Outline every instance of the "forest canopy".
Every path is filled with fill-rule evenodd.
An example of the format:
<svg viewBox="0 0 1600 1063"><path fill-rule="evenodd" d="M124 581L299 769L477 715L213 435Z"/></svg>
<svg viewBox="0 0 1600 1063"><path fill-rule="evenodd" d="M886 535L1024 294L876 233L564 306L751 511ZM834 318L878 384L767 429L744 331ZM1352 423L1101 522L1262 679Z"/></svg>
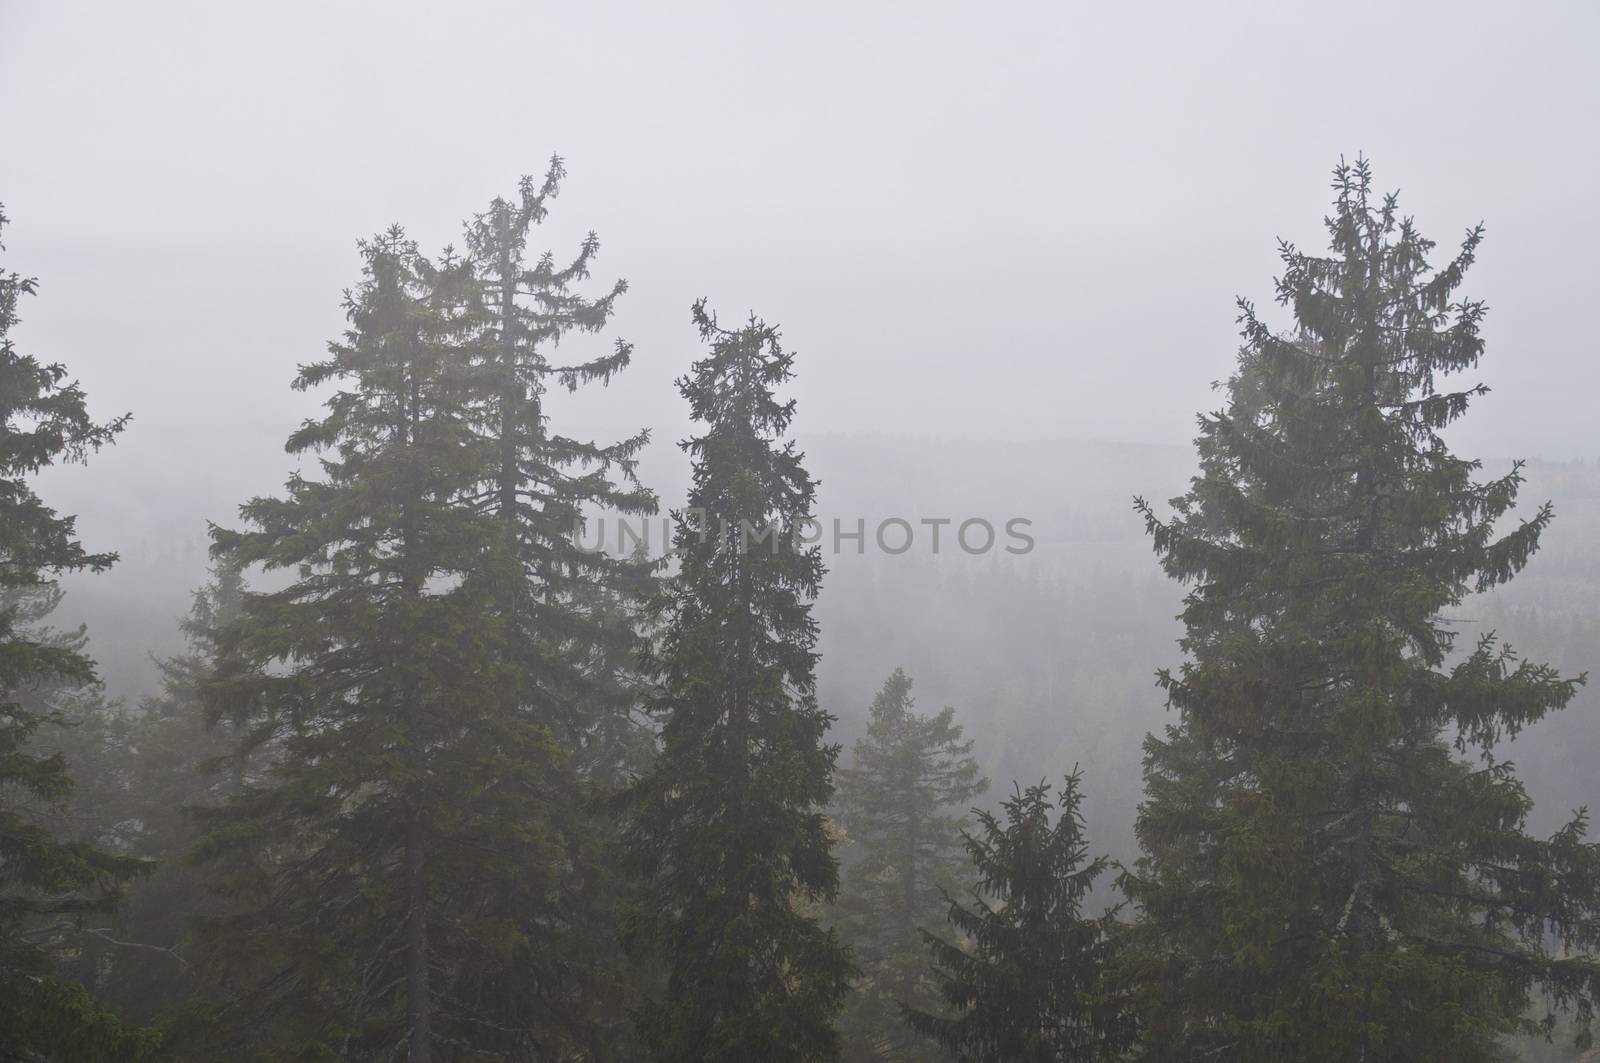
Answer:
<svg viewBox="0 0 1600 1063"><path fill-rule="evenodd" d="M51 295L23 272L0 270L0 1060L33 1063L144 1061L958 1061L964 1063L1555 1060L1589 1048L1600 981L1600 850L1586 808L1598 745L1584 670L1596 627L1589 467L1487 462L1455 452L1453 426L1481 401L1487 305L1468 292L1486 235L1481 224L1441 252L1359 158L1335 168L1324 249L1280 242L1272 311L1238 300L1241 348L1188 456L1079 448L1079 470L1041 478L1038 448L952 443L872 466L895 447L812 434L796 387L808 363L775 323L693 302L683 329L699 346L674 383L692 430L677 445L690 470L682 492L647 482L652 425L608 436L567 395L599 404L637 356L614 322L628 282L596 279L602 243L592 231L562 254L540 244L568 171L560 157L465 218L460 244L429 250L397 224L359 243L338 337L284 356L318 413L282 429L291 466L278 492L241 499L234 519L207 527L209 570L144 692L102 676L94 658L106 635L59 622L64 578L111 570L119 543L91 543L41 494L44 469L97 460L130 426L127 413L101 420L67 366L25 351L13 333L28 299ZM863 515L925 475L965 493L968 516L892 517L912 535L828 541L818 464ZM673 540L606 550L601 521L663 522ZM1579 503L1572 536L1531 484ZM960 549L911 550L927 526ZM981 522L996 549L971 550L963 532ZM1044 509L1009 493L1025 479ZM672 345L641 336L641 359Z"/></svg>

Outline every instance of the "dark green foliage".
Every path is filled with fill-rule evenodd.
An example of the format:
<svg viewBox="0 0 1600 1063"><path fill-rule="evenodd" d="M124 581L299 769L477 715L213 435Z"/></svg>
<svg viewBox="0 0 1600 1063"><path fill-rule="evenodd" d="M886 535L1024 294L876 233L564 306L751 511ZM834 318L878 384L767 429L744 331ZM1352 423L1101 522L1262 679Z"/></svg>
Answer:
<svg viewBox="0 0 1600 1063"><path fill-rule="evenodd" d="M844 948L802 906L834 897L838 877L821 810L831 796L836 747L824 744L831 717L816 704L814 686L816 626L810 611L824 570L819 550L799 542L799 525L810 517L815 488L792 441L779 443L789 428L795 404L773 396L792 376L793 357L781 347L777 330L753 319L741 330L720 329L701 302L693 316L710 351L678 385L705 432L683 444L694 461L693 486L675 541L682 567L663 595L659 644L651 663L659 687L653 707L663 721L661 757L627 794L629 851L638 859L646 885L636 942L642 953L663 957L668 973L666 989L643 1010L640 1026L653 1058L674 1063L778 1063L836 1059L839 1038L831 1026L853 972Z"/></svg>
<svg viewBox="0 0 1600 1063"><path fill-rule="evenodd" d="M550 727L501 701L507 667L491 652L503 635L491 605L512 568L499 521L466 503L492 475L496 454L471 428L480 362L461 346L460 264L429 267L396 229L364 246L366 280L349 300L350 331L324 361L302 367L297 387L339 384L321 421L308 422L288 440L290 452L320 452L321 478L291 477L286 498L258 498L242 508L250 530L215 533L217 552L231 564L286 571L295 578L280 591L245 594L240 619L224 631L212 710L249 729L252 743L274 742L271 769L206 819L209 832L200 847L228 909L210 922L209 971L230 997L218 1025L231 1051L263 1059L388 1060L404 1044L412 1061L520 1059L557 1055L574 1019L568 994L581 984L562 968L570 956L557 890L566 849L551 828L552 779L561 779L560 753Z"/></svg>
<svg viewBox="0 0 1600 1063"><path fill-rule="evenodd" d="M375 1055L401 1031L415 1061L436 1048L446 1058L530 1058L572 1052L609 1059L627 1042L624 1010L638 989L613 949L618 892L610 865L609 832L590 809L653 751L650 731L639 719L637 602L650 583L650 563L583 551L578 532L590 507L640 514L655 504L634 476L634 456L646 435L604 446L553 433L543 405L548 387L606 380L630 360L626 343L594 361L554 366L547 355L567 335L601 330L625 284L592 301L576 293L599 246L592 234L565 268L547 254L526 265L526 235L542 220L564 172L557 158L542 184L524 178L516 202L499 199L467 226L467 255L427 262L395 231L367 248L368 281L351 301L352 331L327 362L304 368L297 387L346 380L325 418L294 435L289 449L325 451L323 481L291 480L288 500L257 500L244 510L255 531L218 537L230 562L296 571L299 581L282 593L248 596L244 618L229 638L213 704L257 741L274 743L273 772L219 815L207 846L235 914L217 921L213 962L232 978L232 959L282 921L304 929L241 966L252 974L231 990L238 1016L249 1018L245 1039L264 1053Z"/></svg>
<svg viewBox="0 0 1600 1063"><path fill-rule="evenodd" d="M1068 775L1058 799L1052 802L1050 785L1043 783L1018 791L1003 804L1004 822L991 813L979 810L979 833L966 837L966 846L979 879L969 902L947 897L949 922L960 935L955 943L928 932L924 936L939 971L942 996L955 1018L908 1008L907 1022L952 1052L961 1063L1063 1063L1121 1058L1133 1039L1132 1013L1125 998L1110 985L1114 948L1122 935L1114 911L1095 919L1083 915L1084 900L1110 863L1104 856L1089 860L1081 813L1080 775Z"/></svg>
<svg viewBox="0 0 1600 1063"><path fill-rule="evenodd" d="M1393 197L1374 200L1366 162L1337 168L1330 255L1316 258L1285 244L1277 298L1294 312L1294 332L1276 335L1241 301L1244 344L1224 409L1200 420L1200 473L1167 522L1139 503L1167 573L1193 586L1184 605L1186 664L1160 679L1181 720L1147 745L1147 798L1137 827L1146 855L1126 886L1145 918L1138 980L1145 993L1149 1059L1484 1061L1499 1058L1498 1037L1521 1027L1535 987L1586 1015L1600 984L1600 848L1587 840L1583 813L1547 839L1523 830L1531 803L1509 762L1495 760L1493 744L1566 704L1579 684L1487 637L1457 647L1450 610L1468 594L1507 582L1528 562L1553 514L1548 504L1501 536L1494 526L1514 505L1521 472L1478 482L1477 463L1454 457L1440 435L1484 389L1444 390L1444 377L1478 364L1484 305L1455 295L1483 235L1475 228L1441 270L1428 267L1431 245L1399 213Z"/></svg>
<svg viewBox="0 0 1600 1063"><path fill-rule="evenodd" d="M78 988L51 979L50 949L86 915L105 913L142 862L80 842L57 838L40 819L72 794L70 767L59 752L37 752L42 733L66 722L52 696L96 687L94 664L83 652L82 634L63 638L36 625L58 599L53 580L62 573L76 570L103 571L115 561L115 554L87 552L76 538L73 517L59 515L38 497L27 479L51 464L76 461L113 440L128 418L101 424L90 419L83 393L61 364L46 364L18 351L11 336L21 296L34 293L34 280L0 270L0 870L0 1045L16 1056L46 1059L110 1059L126 1032L98 1011Z"/></svg>
<svg viewBox="0 0 1600 1063"><path fill-rule="evenodd" d="M605 808L632 779L647 770L656 753L656 731L647 714L647 683L639 671L639 654L629 639L644 628L643 607L628 588L596 582L573 587L570 602L593 622L614 634L597 642L570 640L565 649L576 657L573 666L579 684L570 692L580 725L569 759L578 783L572 840L574 896L573 919L583 921L572 933L582 959L585 1059L628 1060L641 1057L632 1015L646 992L660 980L655 964L634 962L622 950L620 928L626 912L638 902L638 882L627 870L619 823ZM642 554L636 560L640 574L650 570Z"/></svg>
<svg viewBox="0 0 1600 1063"><path fill-rule="evenodd" d="M632 346L618 339L610 352L584 362L551 362L552 351L565 339L603 330L627 284L620 280L599 298L586 298L575 287L587 278L600 243L591 232L572 261L560 266L547 251L531 266L526 263L528 233L543 221L565 175L561 158L554 157L541 183L524 176L515 201L497 198L467 225L466 281L457 297L470 309L461 322L481 363L473 431L492 451L492 473L472 499L476 509L499 518L513 563L497 599L506 662L504 698L524 705L560 732L571 749L583 744L594 723L583 710L616 706L605 668L592 668L597 657L606 663L630 660L642 648L639 635L623 614L649 589L649 563L580 548L582 521L596 509L635 515L655 512L655 497L637 482L636 455L649 439L648 431L604 446L552 431L544 401L552 384L572 391L591 382L605 383L630 363Z"/></svg>
<svg viewBox="0 0 1600 1063"><path fill-rule="evenodd" d="M130 1026L96 1000L81 984L50 978L25 978L6 982L0 995L0 1059L8 1063L154 1063L167 1060L159 1032Z"/></svg>
<svg viewBox="0 0 1600 1063"><path fill-rule="evenodd" d="M584 911L591 925L582 942L592 965L593 983L586 992L593 1059L627 1060L641 1057L634 1014L647 993L659 987L661 972L655 963L630 960L622 946L622 924L639 902L639 879L630 873L620 822L605 809L633 780L648 770L657 753L657 733L648 711L648 682L640 672L640 654L622 638L574 648L583 655L582 728L573 759L583 790L584 810L599 813L586 819L585 841L591 858L583 862ZM629 589L593 585L575 592L574 600L595 622L627 636L648 630L645 607ZM642 550L634 560L640 573L650 571Z"/></svg>
<svg viewBox="0 0 1600 1063"><path fill-rule="evenodd" d="M476 359L472 432L491 457L487 474L468 502L475 513L498 520L507 561L483 607L495 621L475 633L498 662L500 706L549 731L562 755L547 766L542 786L549 797L542 813L566 852L562 875L534 905L547 918L560 909L577 951L563 959L573 999L586 1050L603 1059L625 1050L628 1030L622 1011L638 992L637 977L612 950L619 889L612 858L613 827L590 812L653 754L653 737L640 718L641 695L634 665L643 646L637 611L653 580L652 562L581 549L583 521L598 511L630 515L654 514L655 498L636 478L636 455L649 439L647 432L604 445L555 431L545 408L548 390L606 383L630 363L632 346L618 339L611 350L589 360L551 361L559 344L603 331L627 283L618 281L596 298L580 292L600 244L591 232L570 261L560 266L548 250L529 265L527 237L544 219L566 173L561 158L553 157L542 182L524 176L514 199L497 198L467 225L463 281L453 298L464 307L461 330Z"/></svg>
<svg viewBox="0 0 1600 1063"><path fill-rule="evenodd" d="M946 893L954 892L968 870L961 833L966 809L987 787L950 706L931 716L915 713L911 678L896 668L872 702L867 735L855 744L852 766L840 772L838 810L854 856L847 869L836 922L861 972L840 1024L848 1059L918 1059L927 1055L927 1046L911 1036L899 1017L903 1005L925 1010L936 1006L939 992L928 975L922 932L944 923Z"/></svg>
<svg viewBox="0 0 1600 1063"><path fill-rule="evenodd" d="M573 588L572 603L611 637L595 642L572 642L568 649L578 657L573 666L581 681L574 696L580 700L580 729L573 758L578 776L598 799L618 792L634 777L647 770L656 753L656 732L647 712L648 682L639 672L639 644L632 641L647 629L645 604L638 599L634 588L594 583ZM636 574L648 573L652 566L640 550L633 560Z"/></svg>

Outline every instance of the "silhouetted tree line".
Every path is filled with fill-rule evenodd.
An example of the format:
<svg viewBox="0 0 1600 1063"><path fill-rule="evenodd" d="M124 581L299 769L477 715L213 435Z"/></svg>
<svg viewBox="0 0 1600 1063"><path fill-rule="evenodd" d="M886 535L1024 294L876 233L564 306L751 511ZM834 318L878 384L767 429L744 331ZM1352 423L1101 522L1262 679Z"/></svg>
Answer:
<svg viewBox="0 0 1600 1063"><path fill-rule="evenodd" d="M1015 785L997 810L968 810L988 787L953 708L919 713L905 671L890 674L845 765L815 688L822 551L796 533L813 514L816 486L792 437L794 355L759 317L725 327L702 299L691 314L706 350L677 383L698 428L682 445L694 469L669 561L585 551L574 535L587 515L657 511L635 468L648 432L601 444L551 418L548 392L605 383L632 359L622 340L592 359L560 360L573 339L605 330L624 282L584 294L599 244L592 233L567 260L528 249L565 175L560 159L467 222L463 247L428 256L397 227L361 244L361 281L346 294L347 331L294 380L329 397L286 442L310 469L240 508L239 528L212 528L213 579L195 593L183 653L161 662L161 692L131 708L105 698L81 631L50 627L61 573L110 567L30 486L40 469L108 446L129 420L95 421L65 367L19 352L10 335L32 279L0 275L0 1061L55 1063L138 1060L761 1061L1494 1061L1512 1036L1586 1041L1600 982L1600 854L1582 810L1543 836L1527 828L1532 803L1498 742L1568 704L1584 681L1487 638L1458 646L1449 610L1518 575L1554 516L1547 504L1512 522L1522 468L1487 477L1440 435L1487 389L1454 385L1482 356L1483 304L1456 294L1483 238L1475 228L1443 264L1362 161L1336 168L1326 254L1283 245L1276 297L1294 321L1279 333L1240 301L1243 344L1221 408L1199 418L1199 473L1166 513L1137 500L1162 569L1185 587L1181 667L1158 674L1176 722L1146 741L1138 859L1120 867L1086 842L1083 776ZM1558 613L1551 639L1564 658L1593 623Z"/></svg>

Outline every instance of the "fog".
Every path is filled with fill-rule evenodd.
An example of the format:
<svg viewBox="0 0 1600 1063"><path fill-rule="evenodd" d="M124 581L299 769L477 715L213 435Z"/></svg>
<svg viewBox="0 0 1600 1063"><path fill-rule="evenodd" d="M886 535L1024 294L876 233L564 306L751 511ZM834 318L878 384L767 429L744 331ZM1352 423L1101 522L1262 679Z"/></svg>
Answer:
<svg viewBox="0 0 1600 1063"><path fill-rule="evenodd" d="M207 520L227 522L243 497L276 489L288 470L280 441L319 401L286 386L343 326L338 294L358 277L354 241L398 220L428 249L459 242L462 220L560 152L571 172L539 240L562 253L592 228L603 240L595 278L629 280L612 332L636 343L635 364L607 389L573 402L573 417L598 439L650 426L663 444L682 437L687 416L671 385L697 350L686 306L704 294L728 317L752 310L780 325L801 359L799 433L1020 440L1077 439L1184 445L1237 347L1233 298L1270 302L1277 236L1316 249L1329 166L1363 151L1442 245L1481 219L1490 229L1472 289L1491 304L1482 379L1496 389L1460 431L1463 451L1486 457L1600 455L1600 434L1586 412L1600 369L1583 347L1600 220L1590 186L1600 153L1588 129L1600 100L1590 66L1598 18L1590 5L1354 7L1260 4L1207 12L1187 4L1117 10L1101 5L811 7L786 13L759 5L412 5L138 6L4 4L0 9L0 179L11 215L8 252L42 282L18 335L71 366L102 413L133 411L134 427L89 469L50 474L88 537L113 536L134 570L142 550L197 556ZM673 449L652 454L653 482L669 501L684 473Z"/></svg>
<svg viewBox="0 0 1600 1063"><path fill-rule="evenodd" d="M568 175L531 247L568 257L591 229L602 241L589 291L629 283L604 334L570 339L562 355L599 354L618 336L635 344L632 365L607 385L551 397L551 417L569 435L605 440L651 429L640 473L667 509L684 504L690 461L675 444L695 430L674 384L704 352L688 310L703 295L727 324L753 313L778 326L796 359L794 435L819 481L818 515L866 524L866 547L826 543L818 690L848 756L883 677L904 666L924 711L952 703L991 786L982 801L1085 764L1091 838L1131 863L1142 735L1171 721L1153 672L1176 664L1182 587L1163 577L1131 498L1178 495L1194 470L1195 415L1219 405L1240 344L1234 298L1249 298L1275 328L1289 318L1272 300L1279 238L1320 253L1334 164L1364 155L1445 258L1480 220L1488 233L1464 292L1487 302L1485 363L1468 375L1492 388L1447 438L1494 473L1531 458L1525 501L1554 500L1557 522L1522 581L1465 609L1467 630L1499 630L1573 673L1594 666L1595 534L1600 534L1600 367L1590 338L1599 273L1598 8L1591 4L832 4L52 4L0 2L0 181L6 265L40 281L12 338L81 380L97 418L132 411L129 430L86 465L45 469L38 488L92 547L121 553L111 573L68 576L60 621L85 623L109 696L134 704L157 688L155 659L181 646L178 622L207 569L208 523L237 527L237 506L311 463L284 453L284 440L327 396L288 385L346 326L340 293L361 280L356 242L398 221L429 255L462 243L462 222L559 153ZM1546 830L1599 796L1593 691L1512 747ZM1026 519L1036 544L1025 556L881 549L872 532L885 518Z"/></svg>

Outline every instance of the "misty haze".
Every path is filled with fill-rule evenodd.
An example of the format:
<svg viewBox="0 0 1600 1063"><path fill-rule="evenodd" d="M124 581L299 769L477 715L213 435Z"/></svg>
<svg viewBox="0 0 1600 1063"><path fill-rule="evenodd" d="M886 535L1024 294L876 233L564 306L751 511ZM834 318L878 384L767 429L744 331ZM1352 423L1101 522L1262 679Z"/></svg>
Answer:
<svg viewBox="0 0 1600 1063"><path fill-rule="evenodd" d="M1600 690L1600 435L1590 313L1600 281L1598 8L1582 4L881 5L0 4L0 1063L882 1063L1472 1063L1600 1060Z"/></svg>

